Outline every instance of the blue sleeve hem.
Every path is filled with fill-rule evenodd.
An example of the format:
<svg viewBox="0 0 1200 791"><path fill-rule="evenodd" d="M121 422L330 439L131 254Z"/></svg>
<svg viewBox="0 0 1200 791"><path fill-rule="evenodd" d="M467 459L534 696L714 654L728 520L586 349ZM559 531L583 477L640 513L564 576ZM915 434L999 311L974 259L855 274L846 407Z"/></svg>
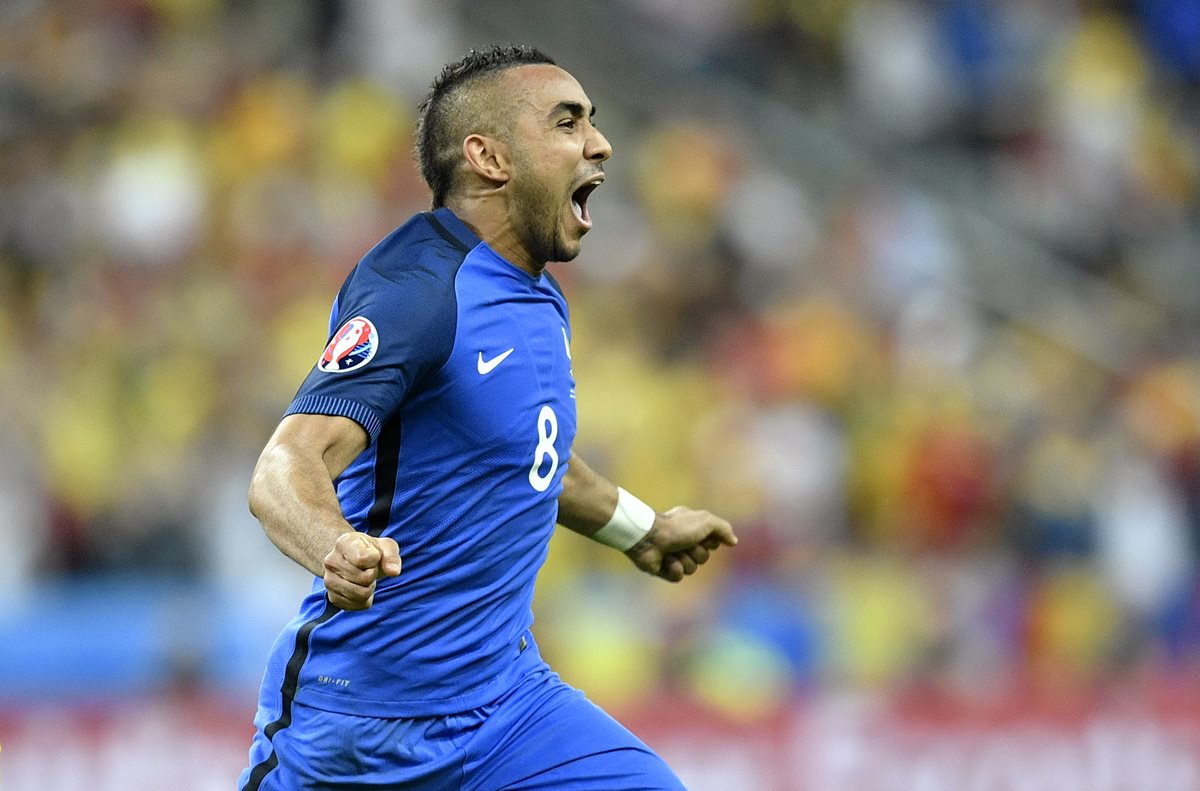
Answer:
<svg viewBox="0 0 1200 791"><path fill-rule="evenodd" d="M358 423L368 432L372 445L377 439L382 427L382 419L371 409L358 402L346 399L319 395L307 395L296 398L284 413L284 417L294 414L316 414L346 417Z"/></svg>

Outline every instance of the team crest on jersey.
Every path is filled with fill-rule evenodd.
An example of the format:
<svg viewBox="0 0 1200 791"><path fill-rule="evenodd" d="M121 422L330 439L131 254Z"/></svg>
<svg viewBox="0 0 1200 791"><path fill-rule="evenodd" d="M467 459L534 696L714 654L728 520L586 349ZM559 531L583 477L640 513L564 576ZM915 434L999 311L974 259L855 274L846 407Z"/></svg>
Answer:
<svg viewBox="0 0 1200 791"><path fill-rule="evenodd" d="M379 338L377 330L370 320L361 316L346 321L334 335L325 349L317 367L323 371L333 373L347 372L362 367L374 357L378 348Z"/></svg>

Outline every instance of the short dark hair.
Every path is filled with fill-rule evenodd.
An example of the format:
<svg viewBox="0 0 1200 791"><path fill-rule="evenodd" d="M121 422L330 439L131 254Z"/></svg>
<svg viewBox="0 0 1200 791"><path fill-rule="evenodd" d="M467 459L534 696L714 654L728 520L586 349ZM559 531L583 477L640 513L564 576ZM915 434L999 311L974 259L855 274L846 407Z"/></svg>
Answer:
<svg viewBox="0 0 1200 791"><path fill-rule="evenodd" d="M469 101L469 88L487 77L516 66L535 64L557 65L550 57L535 48L524 45L490 46L481 51L471 50L459 61L446 65L432 84L430 92L419 107L419 118L416 133L416 153L421 175L433 193L433 208L441 208L453 186L453 177L460 160L462 140L473 131L495 124L482 103ZM495 133L494 129L487 128L483 130Z"/></svg>

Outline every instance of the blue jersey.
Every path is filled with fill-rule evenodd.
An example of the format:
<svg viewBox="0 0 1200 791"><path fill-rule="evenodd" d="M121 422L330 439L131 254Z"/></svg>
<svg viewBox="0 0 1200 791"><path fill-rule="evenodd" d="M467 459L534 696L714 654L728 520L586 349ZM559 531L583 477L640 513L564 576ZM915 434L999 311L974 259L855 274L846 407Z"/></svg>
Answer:
<svg viewBox="0 0 1200 791"><path fill-rule="evenodd" d="M372 443L335 482L344 516L358 530L397 541L404 564L400 576L379 580L371 609L347 612L328 604L320 578L274 646L265 683L297 702L331 711L378 717L430 716L465 711L492 701L540 660L529 633L534 579L545 558L576 426L567 305L550 275L532 276L496 254L446 208L417 215L374 247L352 271L334 302L327 348L286 413L342 415L360 423Z"/></svg>

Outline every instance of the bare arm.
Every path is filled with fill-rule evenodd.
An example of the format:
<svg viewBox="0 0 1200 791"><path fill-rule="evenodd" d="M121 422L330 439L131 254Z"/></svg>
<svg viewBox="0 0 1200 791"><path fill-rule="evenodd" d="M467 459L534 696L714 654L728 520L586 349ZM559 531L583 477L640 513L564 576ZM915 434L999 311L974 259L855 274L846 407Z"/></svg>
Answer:
<svg viewBox="0 0 1200 791"><path fill-rule="evenodd" d="M709 559L711 552L723 545L732 546L738 542L728 522L708 512L677 506L664 513L657 513L650 531L625 553L642 571L676 582L693 573ZM591 468L576 454L572 454L563 482L563 491L559 498L559 523L590 538L612 518L618 499L617 487Z"/></svg>
<svg viewBox="0 0 1200 791"><path fill-rule="evenodd" d="M282 552L317 576L323 576L331 602L346 609L366 609L372 602L376 579L380 576L395 576L401 570L398 548L392 539L371 537L357 532L343 517L332 482L367 445L368 436L359 424L344 417L317 415L290 415L281 422L262 453L255 468L249 492L250 510L259 520L268 536Z"/></svg>
<svg viewBox="0 0 1200 791"><path fill-rule="evenodd" d="M563 482L563 491L558 500L559 511L558 522L569 529L589 537L607 523L612 516L618 500L617 487L587 465L577 453L572 453Z"/></svg>

